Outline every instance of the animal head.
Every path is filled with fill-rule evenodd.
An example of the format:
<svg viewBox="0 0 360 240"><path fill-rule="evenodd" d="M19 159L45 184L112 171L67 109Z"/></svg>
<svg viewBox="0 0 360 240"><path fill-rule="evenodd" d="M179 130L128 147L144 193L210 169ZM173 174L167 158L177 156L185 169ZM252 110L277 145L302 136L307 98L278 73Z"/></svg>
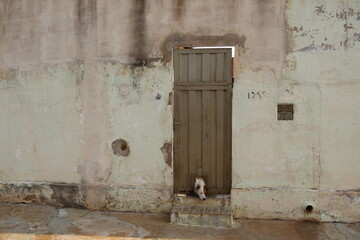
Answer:
<svg viewBox="0 0 360 240"><path fill-rule="evenodd" d="M202 200L206 200L206 191L207 189L204 181L203 178L195 178L194 191L199 197Z"/></svg>

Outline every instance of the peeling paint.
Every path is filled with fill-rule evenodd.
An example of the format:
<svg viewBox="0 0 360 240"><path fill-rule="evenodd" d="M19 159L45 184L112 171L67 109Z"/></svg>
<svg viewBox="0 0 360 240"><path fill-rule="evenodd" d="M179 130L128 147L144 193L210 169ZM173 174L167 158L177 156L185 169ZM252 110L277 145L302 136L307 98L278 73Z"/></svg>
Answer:
<svg viewBox="0 0 360 240"><path fill-rule="evenodd" d="M162 151L164 158L164 160L169 167L171 168L172 166L172 144L170 142L166 142L160 149Z"/></svg>

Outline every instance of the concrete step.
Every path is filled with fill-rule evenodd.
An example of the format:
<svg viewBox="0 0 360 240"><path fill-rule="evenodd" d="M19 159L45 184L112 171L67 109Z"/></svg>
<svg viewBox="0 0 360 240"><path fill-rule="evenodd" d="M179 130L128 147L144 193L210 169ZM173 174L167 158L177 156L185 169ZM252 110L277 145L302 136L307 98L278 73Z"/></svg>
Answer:
<svg viewBox="0 0 360 240"><path fill-rule="evenodd" d="M208 196L206 200L202 200L198 197L196 195L176 194L175 194L173 198L173 205L180 205L201 206L216 206L227 207L231 207L231 202L230 195L218 195Z"/></svg>
<svg viewBox="0 0 360 240"><path fill-rule="evenodd" d="M224 228L231 227L233 223L233 219L232 212L230 205L230 197L221 197L217 196L213 197L209 197L204 201L203 201L196 197L192 196L181 196L175 195L173 199L173 207L171 211L171 223L175 224L196 226L209 227L215 227Z"/></svg>

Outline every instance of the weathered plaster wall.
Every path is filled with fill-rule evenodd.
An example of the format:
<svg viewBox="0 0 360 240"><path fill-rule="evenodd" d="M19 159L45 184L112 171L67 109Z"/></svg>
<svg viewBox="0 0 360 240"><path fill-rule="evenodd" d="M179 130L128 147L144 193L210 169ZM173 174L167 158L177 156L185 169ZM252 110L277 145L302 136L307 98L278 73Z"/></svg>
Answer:
<svg viewBox="0 0 360 240"><path fill-rule="evenodd" d="M172 140L172 101L171 94L173 86L171 56L172 48L176 46L219 46L230 45L236 47L233 104L233 178L232 201L235 217L294 219L310 218L329 221L359 221L360 204L359 125L360 110L358 106L360 47L360 5L358 1L280 0L211 0L179 1L149 0L106 1L98 0L60 1L0 0L0 120L0 181L0 199L15 202L30 202L132 211L168 212L171 206L172 186L171 144ZM295 103L295 117L293 121L276 121L276 107L277 103ZM126 140L130 149L130 156L124 157L113 154L111 142L120 138ZM307 200L315 203L315 212L307 217L300 207Z"/></svg>
<svg viewBox="0 0 360 240"><path fill-rule="evenodd" d="M236 215L255 218L294 219L311 218L327 221L356 221L360 219L359 168L359 142L360 130L359 126L360 114L358 91L360 86L359 70L360 56L360 43L357 36L360 30L360 5L358 1L303 1L289 0L286 5L285 15L287 36L286 58L280 75L274 74L272 68L266 65L253 69L246 69L235 85L234 102L238 102L238 107L234 107L234 118L239 117L235 124L239 124L239 128L234 128L234 142L233 155L234 171L233 180L234 189L232 194ZM294 103L295 112L294 121L284 122L276 120L276 103ZM305 214L300 205L309 201L315 205L315 212L309 215ZM249 92L260 92L262 97L257 96L248 100L245 95Z"/></svg>

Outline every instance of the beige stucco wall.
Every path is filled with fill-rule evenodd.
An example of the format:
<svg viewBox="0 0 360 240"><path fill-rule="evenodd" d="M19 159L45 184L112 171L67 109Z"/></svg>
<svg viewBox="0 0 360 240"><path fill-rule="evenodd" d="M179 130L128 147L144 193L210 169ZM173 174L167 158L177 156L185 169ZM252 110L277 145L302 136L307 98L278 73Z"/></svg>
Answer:
<svg viewBox="0 0 360 240"><path fill-rule="evenodd" d="M360 118L359 98L360 82L360 3L355 0L288 0L179 1L152 0L146 1L84 1L32 1L28 0L10 1L1 0L0 5L0 121L0 190L3 201L66 204L76 198L76 204L90 208L104 208L127 211L168 212L171 206L172 186L172 168L162 150L164 145L172 142L172 114L173 108L171 96L173 85L171 56L172 46L236 46L233 104L233 175L232 203L235 217L290 219L312 218L327 221L360 221L360 156L359 152ZM277 103L294 103L296 116L293 121L277 121L276 109ZM110 144L119 137L129 142L130 152L128 158L114 155ZM306 215L301 208L304 202L312 202L316 208L314 214ZM262 97L248 98L250 92L259 93ZM27 189L39 185L33 193Z"/></svg>

